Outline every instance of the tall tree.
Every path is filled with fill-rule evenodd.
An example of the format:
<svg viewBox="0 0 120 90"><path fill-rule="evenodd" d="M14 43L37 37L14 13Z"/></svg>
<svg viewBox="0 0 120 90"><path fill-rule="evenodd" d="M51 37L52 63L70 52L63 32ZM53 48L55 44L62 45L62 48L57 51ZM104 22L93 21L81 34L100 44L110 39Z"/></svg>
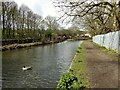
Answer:
<svg viewBox="0 0 120 90"><path fill-rule="evenodd" d="M57 30L59 26L59 24L57 22L56 18L51 16L47 16L45 19L45 23L48 29L51 30Z"/></svg>
<svg viewBox="0 0 120 90"><path fill-rule="evenodd" d="M2 2L2 26L3 24L2 28L3 26L2 30L3 28L2 34L4 39L5 33L5 4L6 3Z"/></svg>
<svg viewBox="0 0 120 90"><path fill-rule="evenodd" d="M16 3L14 2L13 1L11 9L12 19L12 38L16 37L15 36L15 31L17 22L18 12L18 7Z"/></svg>
<svg viewBox="0 0 120 90"><path fill-rule="evenodd" d="M54 2L56 7L60 9L60 11L64 14L59 18L65 18L72 17L72 21L73 20L80 18L82 18L87 21L82 22L84 23L84 22L86 23L87 22L88 27L92 29L93 30L97 30L99 26L99 33L109 32L111 31L120 30L119 26L120 24L118 17L119 19L119 13L118 15L119 9L118 11L120 4L119 6L120 1L118 0L55 0ZM106 25L109 25L108 22L109 21L112 20L111 25L112 25L109 29L108 26ZM96 27L92 27L94 26L91 24L95 24ZM105 31L107 30L110 29L108 30L110 31ZM95 22L90 22L93 21Z"/></svg>

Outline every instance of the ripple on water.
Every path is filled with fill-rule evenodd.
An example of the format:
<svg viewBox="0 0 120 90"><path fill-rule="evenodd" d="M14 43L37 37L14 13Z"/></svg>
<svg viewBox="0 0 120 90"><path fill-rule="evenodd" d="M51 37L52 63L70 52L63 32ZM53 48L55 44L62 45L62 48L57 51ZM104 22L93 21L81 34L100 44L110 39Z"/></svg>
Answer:
<svg viewBox="0 0 120 90"><path fill-rule="evenodd" d="M37 47L26 48L17 50L8 51L3 53L3 74L3 87L10 88L51 88L56 87L56 86L61 74L67 71L71 63L73 57L75 53L76 49L79 45L80 42L79 41L77 42L65 42L57 44L41 46ZM33 67L32 70L24 71L22 70L22 66L25 65L29 65Z"/></svg>

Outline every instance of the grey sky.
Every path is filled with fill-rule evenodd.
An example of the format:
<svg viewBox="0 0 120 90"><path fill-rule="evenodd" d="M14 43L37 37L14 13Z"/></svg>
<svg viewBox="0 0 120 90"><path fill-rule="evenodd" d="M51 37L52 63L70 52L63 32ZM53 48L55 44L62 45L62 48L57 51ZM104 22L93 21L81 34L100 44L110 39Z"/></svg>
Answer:
<svg viewBox="0 0 120 90"><path fill-rule="evenodd" d="M56 13L55 8L52 3L52 0L14 0L18 5L19 7L22 3L23 4L27 5L30 9L32 9L33 12L43 16L44 17L48 16L46 15L56 16Z"/></svg>
<svg viewBox="0 0 120 90"><path fill-rule="evenodd" d="M52 1L54 0L13 0L19 5L17 6L21 6L23 4L27 5L33 12L38 14L42 16L44 17L42 18L44 18L49 15L52 16L59 18L58 17L60 16L55 8L52 3L54 3ZM71 26L71 24L67 24L66 26L65 22L63 25L61 22L59 22L62 27L69 28L67 27Z"/></svg>

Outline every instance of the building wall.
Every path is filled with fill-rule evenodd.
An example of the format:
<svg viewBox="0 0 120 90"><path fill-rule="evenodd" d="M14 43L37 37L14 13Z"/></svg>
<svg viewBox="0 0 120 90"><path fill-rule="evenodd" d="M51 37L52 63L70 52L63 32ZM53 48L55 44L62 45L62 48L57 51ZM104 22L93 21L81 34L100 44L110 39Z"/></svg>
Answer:
<svg viewBox="0 0 120 90"><path fill-rule="evenodd" d="M117 32L111 32L106 34L98 35L97 35L92 38L93 42L94 42L100 45L100 46L104 46L109 49L112 49L118 52L119 50L120 52L120 31L115 31Z"/></svg>

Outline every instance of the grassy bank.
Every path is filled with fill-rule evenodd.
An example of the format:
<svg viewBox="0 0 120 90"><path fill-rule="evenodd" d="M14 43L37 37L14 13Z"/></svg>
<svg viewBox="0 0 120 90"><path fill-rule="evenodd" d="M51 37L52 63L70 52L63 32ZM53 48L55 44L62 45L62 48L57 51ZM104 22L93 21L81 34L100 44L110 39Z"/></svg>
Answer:
<svg viewBox="0 0 120 90"><path fill-rule="evenodd" d="M68 71L68 72L72 72L78 79L80 81L84 84L82 85L88 86L87 83L88 85L87 80L87 78L85 76L87 68L86 67L85 54L86 52L84 46L84 41L80 46L80 48L79 46L76 52L76 54L74 58L71 66Z"/></svg>
<svg viewBox="0 0 120 90"><path fill-rule="evenodd" d="M86 72L86 67L85 54L84 41L76 51L76 53L74 57L70 67L67 73L63 74L60 79L59 84L58 82L57 88L70 89L78 89L85 90L83 89L88 88L88 82L85 74Z"/></svg>
<svg viewBox="0 0 120 90"><path fill-rule="evenodd" d="M96 44L96 47L101 48L99 49L105 53L108 53L110 55L115 55L115 56L120 54L120 52L114 51L116 50L106 48L105 46L101 46L98 44L94 42L93 42L95 46Z"/></svg>

